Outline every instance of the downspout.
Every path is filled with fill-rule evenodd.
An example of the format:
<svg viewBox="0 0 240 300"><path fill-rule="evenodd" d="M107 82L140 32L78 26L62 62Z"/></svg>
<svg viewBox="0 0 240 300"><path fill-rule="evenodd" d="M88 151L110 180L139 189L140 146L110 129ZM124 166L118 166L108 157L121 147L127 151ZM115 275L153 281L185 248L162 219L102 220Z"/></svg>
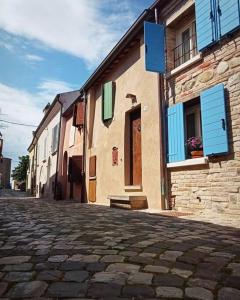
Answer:
<svg viewBox="0 0 240 300"><path fill-rule="evenodd" d="M57 189L58 175L58 168L59 158L60 142L61 133L62 117L62 113L63 105L61 101L60 100L60 95L58 95L57 100L57 101L60 105L61 106L60 113L60 120L59 124L58 139L57 154L56 171L55 176L54 193L54 200L58 200L56 198Z"/></svg>
<svg viewBox="0 0 240 300"><path fill-rule="evenodd" d="M166 147L165 143L166 139L165 128L165 107L164 86L164 78L163 74L157 73L158 87L158 93L159 115L159 121L160 143L160 167L161 189L161 202L163 209L169 209L168 192L168 181L167 177L166 160ZM155 23L159 25L159 22L158 11L156 7L154 11L155 13Z"/></svg>
<svg viewBox="0 0 240 300"><path fill-rule="evenodd" d="M83 135L83 149L82 154L83 152L82 167L82 175L83 185L81 199L83 199L84 204L86 201L87 203L86 186L86 141L87 123L87 96L85 91L83 89L83 100L85 104L84 107L84 118Z"/></svg>

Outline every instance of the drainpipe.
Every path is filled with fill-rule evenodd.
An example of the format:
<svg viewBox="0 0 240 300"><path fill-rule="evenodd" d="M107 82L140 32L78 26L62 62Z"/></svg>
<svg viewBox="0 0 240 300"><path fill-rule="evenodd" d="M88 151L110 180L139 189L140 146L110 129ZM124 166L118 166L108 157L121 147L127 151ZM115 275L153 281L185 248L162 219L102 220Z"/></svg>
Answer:
<svg viewBox="0 0 240 300"><path fill-rule="evenodd" d="M83 135L83 149L82 154L83 152L82 165L82 173L83 187L81 193L82 193L81 198L82 200L83 198L83 202L87 202L86 191L86 140L87 134L86 136L87 128L87 96L85 91L83 89L83 100L85 104L84 107L84 118Z"/></svg>
<svg viewBox="0 0 240 300"><path fill-rule="evenodd" d="M54 200L58 200L56 198L57 187L58 177L58 170L59 158L60 142L61 133L62 117L63 104L60 100L60 96L58 93L57 97L57 101L60 105L61 106L60 113L60 119L59 126L58 139L57 154L56 171L55 176L54 193Z"/></svg>
<svg viewBox="0 0 240 300"><path fill-rule="evenodd" d="M168 181L167 177L166 160L166 147L165 143L166 139L165 128L165 107L164 86L164 79L163 75L158 73L157 75L158 85L158 93L159 115L159 121L160 143L160 167L161 189L161 202L163 209L169 209L168 192ZM159 25L159 22L158 11L156 7L154 11L155 13L155 23Z"/></svg>

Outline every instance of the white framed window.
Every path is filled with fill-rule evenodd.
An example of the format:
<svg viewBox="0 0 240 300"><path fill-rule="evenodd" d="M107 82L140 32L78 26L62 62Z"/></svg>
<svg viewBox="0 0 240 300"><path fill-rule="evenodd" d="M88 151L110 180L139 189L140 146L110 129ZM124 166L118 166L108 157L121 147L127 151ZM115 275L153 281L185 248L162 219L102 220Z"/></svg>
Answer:
<svg viewBox="0 0 240 300"><path fill-rule="evenodd" d="M46 160L47 154L47 135L44 139L43 148L43 160Z"/></svg>
<svg viewBox="0 0 240 300"><path fill-rule="evenodd" d="M59 128L59 124L58 124L54 126L52 130L52 153L55 153L57 151L58 145L58 140Z"/></svg>
<svg viewBox="0 0 240 300"><path fill-rule="evenodd" d="M69 147L70 147L74 146L75 142L76 128L77 127L71 126L69 136Z"/></svg>
<svg viewBox="0 0 240 300"><path fill-rule="evenodd" d="M187 24L176 31L176 46L173 50L174 54L174 66L175 68L183 64L193 58L197 53L196 32L196 25L195 20L193 20Z"/></svg>

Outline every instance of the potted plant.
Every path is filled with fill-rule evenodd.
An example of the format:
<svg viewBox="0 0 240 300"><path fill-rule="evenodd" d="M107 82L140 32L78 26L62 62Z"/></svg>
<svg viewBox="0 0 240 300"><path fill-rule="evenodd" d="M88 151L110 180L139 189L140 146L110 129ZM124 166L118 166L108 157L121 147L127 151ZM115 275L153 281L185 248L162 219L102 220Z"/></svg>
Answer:
<svg viewBox="0 0 240 300"><path fill-rule="evenodd" d="M203 157L203 149L202 138L200 137L192 137L188 139L186 145L187 143L187 146L192 158L196 158Z"/></svg>

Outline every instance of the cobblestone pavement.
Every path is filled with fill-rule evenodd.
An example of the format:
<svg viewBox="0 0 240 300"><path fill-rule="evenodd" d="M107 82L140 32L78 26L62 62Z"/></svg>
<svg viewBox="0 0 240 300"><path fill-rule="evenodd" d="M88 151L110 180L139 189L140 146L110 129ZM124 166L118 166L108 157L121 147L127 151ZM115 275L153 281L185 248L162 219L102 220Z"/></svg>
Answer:
<svg viewBox="0 0 240 300"><path fill-rule="evenodd" d="M31 199L18 199L0 199L0 299L73 299L168 299L200 299L204 300L217 299L223 300L240 299L240 231L229 223L228 227L194 220L193 216L189 219L158 216L145 213L112 209L102 206Z"/></svg>

